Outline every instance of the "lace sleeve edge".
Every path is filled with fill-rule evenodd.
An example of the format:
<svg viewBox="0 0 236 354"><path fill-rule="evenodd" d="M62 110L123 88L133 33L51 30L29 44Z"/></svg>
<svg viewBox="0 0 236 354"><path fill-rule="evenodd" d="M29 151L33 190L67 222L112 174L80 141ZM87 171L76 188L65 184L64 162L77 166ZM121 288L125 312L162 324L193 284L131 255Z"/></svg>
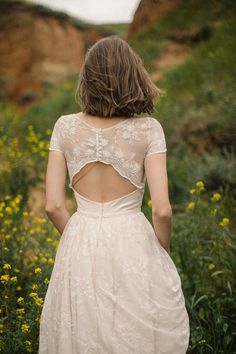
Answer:
<svg viewBox="0 0 236 354"><path fill-rule="evenodd" d="M167 152L167 148L164 148L166 149L154 151L150 152L145 155L146 157L152 154L158 153L162 153Z"/></svg>
<svg viewBox="0 0 236 354"><path fill-rule="evenodd" d="M51 148L51 147L47 150L53 150L58 151L64 154L65 153L61 150L57 148Z"/></svg>

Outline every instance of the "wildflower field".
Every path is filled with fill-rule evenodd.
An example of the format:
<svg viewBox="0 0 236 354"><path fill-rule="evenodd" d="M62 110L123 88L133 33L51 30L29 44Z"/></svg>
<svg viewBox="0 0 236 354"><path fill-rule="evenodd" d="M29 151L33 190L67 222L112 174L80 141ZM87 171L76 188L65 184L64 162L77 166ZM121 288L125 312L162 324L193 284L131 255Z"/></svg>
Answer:
<svg viewBox="0 0 236 354"><path fill-rule="evenodd" d="M27 202L30 191L44 178L51 130L47 128L44 132L37 132L33 124L28 124L24 135L17 127L17 114L7 106L2 106L1 120L3 124L0 146L1 162L0 177L2 188L0 204L0 215L1 219L0 234L1 267L0 280L1 293L0 306L0 349L2 353L10 354L19 353L37 353L38 345L39 321L46 291L49 282L60 237L59 233L45 215L38 214L30 210ZM204 180L193 180L191 184L185 186L186 191L181 202L173 203L174 215L171 255L181 276L187 307L191 323L191 339L188 353L226 353L231 354L235 353L235 315L236 311L235 292L235 272L236 266L235 247L235 224L233 220L235 205L227 188L212 192L207 186ZM142 210L150 221L152 205L148 189L146 189Z"/></svg>

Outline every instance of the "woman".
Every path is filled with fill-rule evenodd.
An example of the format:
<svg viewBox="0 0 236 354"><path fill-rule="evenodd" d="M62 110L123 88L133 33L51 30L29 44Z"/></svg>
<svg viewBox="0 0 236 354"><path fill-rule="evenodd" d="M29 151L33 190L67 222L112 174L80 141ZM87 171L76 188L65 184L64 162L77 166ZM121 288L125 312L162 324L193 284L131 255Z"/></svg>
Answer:
<svg viewBox="0 0 236 354"><path fill-rule="evenodd" d="M187 350L189 338L189 321L179 275L170 255L170 245L172 213L168 195L168 185L166 165L166 142L161 124L154 117L137 117L138 114L154 112L153 100L159 96L160 91L151 81L140 58L124 40L115 35L98 40L87 52L80 74L77 96L84 107L82 112L60 116L55 123L50 142L50 150L46 175L46 213L61 234L54 265L46 295L40 322L40 354L83 354L87 353L114 354L184 354ZM71 216L65 206L65 185L67 169L77 204L77 209ZM152 202L152 216L154 228L142 212L141 208L146 178Z"/></svg>

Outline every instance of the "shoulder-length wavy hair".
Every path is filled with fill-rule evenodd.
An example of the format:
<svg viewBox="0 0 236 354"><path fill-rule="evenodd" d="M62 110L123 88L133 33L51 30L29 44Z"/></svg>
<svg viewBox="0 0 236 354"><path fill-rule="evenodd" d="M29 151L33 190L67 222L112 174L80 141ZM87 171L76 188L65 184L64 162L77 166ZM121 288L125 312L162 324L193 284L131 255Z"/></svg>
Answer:
<svg viewBox="0 0 236 354"><path fill-rule="evenodd" d="M125 40L121 39L118 35L111 35L111 36L100 39L86 51L85 59L80 69L78 85L76 91L75 100L83 109L84 113L105 118L117 116L127 117L131 117L137 114L146 113L151 114L154 110L154 105L153 100L158 98L163 91L158 88L151 80L147 72L139 55L135 53Z"/></svg>

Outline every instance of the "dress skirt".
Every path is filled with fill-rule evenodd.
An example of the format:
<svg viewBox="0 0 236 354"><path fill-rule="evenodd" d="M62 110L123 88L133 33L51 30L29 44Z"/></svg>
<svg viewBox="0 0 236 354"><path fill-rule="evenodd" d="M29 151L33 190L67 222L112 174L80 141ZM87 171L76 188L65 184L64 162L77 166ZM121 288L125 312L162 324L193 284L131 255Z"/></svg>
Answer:
<svg viewBox="0 0 236 354"><path fill-rule="evenodd" d="M103 203L92 201L75 192L78 209L72 214L63 231L58 247L53 268L48 286L40 319L39 348L39 354L185 354L187 350L189 341L189 320L181 285L181 280L175 265L170 256L161 245L156 236L153 227L141 210L143 189L137 189L125 196Z"/></svg>

